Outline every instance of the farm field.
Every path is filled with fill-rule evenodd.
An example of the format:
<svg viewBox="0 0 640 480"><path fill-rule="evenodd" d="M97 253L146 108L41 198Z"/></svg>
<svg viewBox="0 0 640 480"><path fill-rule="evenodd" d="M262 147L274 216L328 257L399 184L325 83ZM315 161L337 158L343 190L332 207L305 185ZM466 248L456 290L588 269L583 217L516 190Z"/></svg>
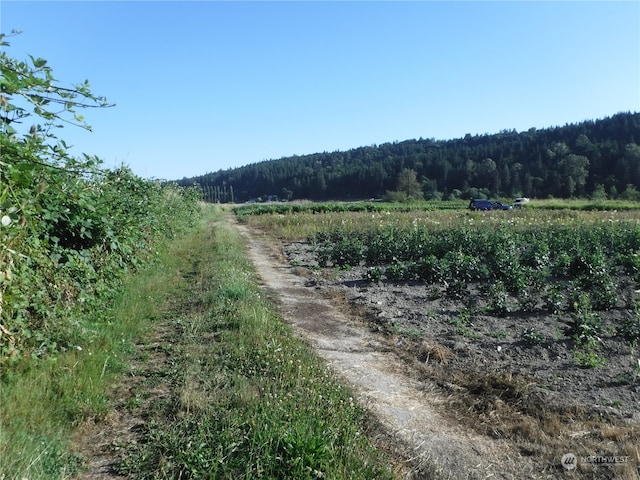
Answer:
<svg viewBox="0 0 640 480"><path fill-rule="evenodd" d="M551 208L479 213L462 209L401 211L294 211L242 215L243 206L235 211L242 223L265 234L281 247L286 262L318 294L342 299L344 307L362 318L407 364L407 376L436 386L439 394L446 397L450 416L485 437L513 441L523 456L531 457L539 470L551 474L563 453L571 452L578 456L623 456L626 463L611 467L580 464L580 472L590 478L637 478L640 428L640 294L640 211L633 209Z"/></svg>

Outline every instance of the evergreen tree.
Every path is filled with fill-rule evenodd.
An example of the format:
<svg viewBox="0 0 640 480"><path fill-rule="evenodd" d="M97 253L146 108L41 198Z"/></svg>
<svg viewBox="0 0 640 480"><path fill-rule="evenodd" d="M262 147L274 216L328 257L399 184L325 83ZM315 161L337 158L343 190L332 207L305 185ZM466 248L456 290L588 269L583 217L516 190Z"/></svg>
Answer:
<svg viewBox="0 0 640 480"><path fill-rule="evenodd" d="M417 179L429 179L436 184L429 186L430 192L442 192L446 199L455 190L471 196L471 191L488 191L491 195L543 197L591 196L598 185L603 185L606 191L624 192L628 183L640 189L640 113L621 113L609 118L541 130L533 129L520 133L508 129L494 135L468 135L461 139L438 141L431 139L410 140L356 148L342 152L326 152L266 161L239 168L211 173L199 177L182 179L178 184L214 187L213 201L241 201L277 193L285 189L295 193L295 198L318 200L333 198L362 198L377 197L398 188L398 180L404 170L414 171ZM408 188L412 196L417 194L417 188ZM236 187L232 196L230 185Z"/></svg>
<svg viewBox="0 0 640 480"><path fill-rule="evenodd" d="M417 174L415 170L405 168L399 173L397 181L397 191L404 193L406 197L415 199L422 198L422 184L417 179Z"/></svg>

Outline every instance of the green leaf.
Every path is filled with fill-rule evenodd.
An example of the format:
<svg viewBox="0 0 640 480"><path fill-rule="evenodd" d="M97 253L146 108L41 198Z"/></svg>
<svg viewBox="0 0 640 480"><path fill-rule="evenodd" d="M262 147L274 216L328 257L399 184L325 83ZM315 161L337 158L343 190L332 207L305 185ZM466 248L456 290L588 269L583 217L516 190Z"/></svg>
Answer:
<svg viewBox="0 0 640 480"><path fill-rule="evenodd" d="M33 65L35 69L40 69L45 67L48 61L42 58L35 58L31 55L29 55L30 58Z"/></svg>

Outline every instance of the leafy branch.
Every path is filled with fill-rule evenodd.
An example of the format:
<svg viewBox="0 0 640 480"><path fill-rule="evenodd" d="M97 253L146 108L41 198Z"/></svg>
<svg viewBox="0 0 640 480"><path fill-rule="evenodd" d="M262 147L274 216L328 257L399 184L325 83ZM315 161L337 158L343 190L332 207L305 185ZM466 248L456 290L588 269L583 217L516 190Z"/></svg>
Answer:
<svg viewBox="0 0 640 480"><path fill-rule="evenodd" d="M19 132L12 126L30 117L36 117L44 121L44 125L31 125L28 136L34 139L56 138L50 132L52 128L62 128L61 122L91 130L90 126L85 121L84 116L78 113L78 109L113 107L105 97L94 95L87 80L70 88L59 85L45 59L29 56L30 62L17 60L11 57L4 51L0 51L0 113L0 131L11 138ZM0 46L5 47L11 45L5 40L6 34L0 34ZM63 107L53 109L52 106Z"/></svg>

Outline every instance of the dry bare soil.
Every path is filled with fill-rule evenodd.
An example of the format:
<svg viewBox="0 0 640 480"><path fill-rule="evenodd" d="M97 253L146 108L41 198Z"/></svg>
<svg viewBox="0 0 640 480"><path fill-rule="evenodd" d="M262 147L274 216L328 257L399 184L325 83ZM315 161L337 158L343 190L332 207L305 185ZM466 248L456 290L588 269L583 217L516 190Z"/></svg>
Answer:
<svg viewBox="0 0 640 480"><path fill-rule="evenodd" d="M377 442L405 460L404 478L614 478L637 479L640 454L640 385L637 348L616 341L602 346L608 363L596 368L582 368L576 363L574 350L562 337L559 318L474 316L464 319L464 304L448 300L437 291L439 287L416 283L363 282L363 272L356 268L348 270L320 268L308 243L280 243L260 232L238 225L248 244L250 255L266 288L273 292L285 320L302 336L307 338L335 372L347 381L381 426ZM564 454L575 454L576 462L561 465ZM528 330L535 333L530 338L522 333Z"/></svg>

